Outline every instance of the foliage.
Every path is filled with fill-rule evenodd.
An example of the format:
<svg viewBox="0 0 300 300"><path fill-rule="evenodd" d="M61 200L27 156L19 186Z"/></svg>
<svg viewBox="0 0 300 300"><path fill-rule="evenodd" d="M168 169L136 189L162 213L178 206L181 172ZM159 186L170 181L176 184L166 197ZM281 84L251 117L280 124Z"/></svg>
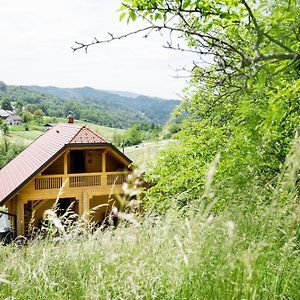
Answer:
<svg viewBox="0 0 300 300"><path fill-rule="evenodd" d="M24 103L22 100L18 99L15 104L15 109L16 107L17 114L20 114L21 113L23 109Z"/></svg>
<svg viewBox="0 0 300 300"><path fill-rule="evenodd" d="M21 112L20 115L22 119L23 124L24 123L27 123L33 120L33 115L32 113L28 111L23 111L25 112Z"/></svg>
<svg viewBox="0 0 300 300"><path fill-rule="evenodd" d="M3 97L1 101L1 108L5 110L11 110L13 109L11 103L10 99L7 97Z"/></svg>
<svg viewBox="0 0 300 300"><path fill-rule="evenodd" d="M174 100L166 100L157 98L153 98L142 96L135 98L130 98L111 93L101 91L90 88L81 88L67 89L51 87L42 87L32 86L27 88L14 86L7 86L6 96L13 102L18 111L29 112L32 114L38 109L42 110L45 116L57 118L66 117L71 110L77 120L79 119L101 125L118 128L128 128L134 123L148 123L163 124L168 118L170 113L179 102Z"/></svg>
<svg viewBox="0 0 300 300"><path fill-rule="evenodd" d="M298 127L300 119L300 105L299 96L300 36L299 1L273 0L272 4L266 0L256 2L251 0L233 1L222 0L206 1L186 0L138 1L124 0L121 9L121 19L126 18L128 22L143 19L146 23L145 27L137 32L145 31L147 35L155 31L169 32L171 38L167 42L167 48L192 52L199 56L194 61L190 83L180 109L183 113L188 113L188 118L178 136L178 144L159 161L152 171L152 179L156 186L150 193L150 201L158 205L157 209L165 210L176 202L180 207L184 207L198 195L202 193L205 186L205 169L219 152L221 156L215 183L220 200L219 205L223 207L228 203L246 201L256 205L251 196L254 184L263 194L267 190L271 193ZM173 195L172 201L166 201L166 195ZM183 43L177 44L177 36L182 37ZM243 189L243 197L237 192Z"/></svg>
<svg viewBox="0 0 300 300"><path fill-rule="evenodd" d="M133 124L127 131L124 135L123 143L123 147L124 146L136 145L142 142L142 136L141 132L136 124Z"/></svg>
<svg viewBox="0 0 300 300"><path fill-rule="evenodd" d="M35 121L39 124L43 124L43 118L44 114L42 110L40 109L36 109L33 114L33 117Z"/></svg>
<svg viewBox="0 0 300 300"><path fill-rule="evenodd" d="M5 121L2 125L1 123L1 129L4 135L8 135L9 131L9 128L6 122Z"/></svg>
<svg viewBox="0 0 300 300"><path fill-rule="evenodd" d="M16 156L24 149L24 146L10 143L5 137L4 138L0 140L0 169L3 167Z"/></svg>
<svg viewBox="0 0 300 300"><path fill-rule="evenodd" d="M7 86L6 85L3 81L0 81L0 91L1 93L5 93L6 91Z"/></svg>
<svg viewBox="0 0 300 300"><path fill-rule="evenodd" d="M64 92L70 89L31 87L26 88L15 86L6 86L6 91L5 96L14 106L19 114L24 114L25 122L29 122L32 118L27 113L33 114L37 110L42 110L45 116L56 118L66 117L71 110L77 120L79 119L101 125L118 128L124 128L129 127L134 123L146 122L150 124L152 119L156 123L162 123L166 121L170 113L179 101L168 101L160 99L144 97L143 99L128 98L113 94L99 91L89 88L73 89L69 92Z"/></svg>
<svg viewBox="0 0 300 300"><path fill-rule="evenodd" d="M187 216L183 218L178 212L171 209L165 217L151 216L143 218L131 215L131 224L124 218L116 229L108 228L104 230L93 228L87 223L61 231L59 236L48 238L38 237L23 247L16 243L5 247L0 246L0 258L6 263L2 265L0 279L0 298L5 299L11 297L18 299L39 299L42 294L44 299L186 299L299 299L299 207L297 203L299 199L295 191L294 171L299 171L299 155L290 162L297 164L298 168L285 173L272 197L272 205L262 204L252 212L240 205L233 205L217 215L213 215L207 206L200 210L191 205ZM262 202L254 187L253 198ZM285 197L292 200L283 205L280 204Z"/></svg>
<svg viewBox="0 0 300 300"><path fill-rule="evenodd" d="M175 109L173 108L181 102L174 100L167 100L155 97L156 98L144 96L128 97L117 93L119 92L108 92L87 87L79 88L68 88L44 87L30 86L29 89L35 92L46 93L53 96L68 102L70 100L87 104L86 106L90 108L92 107L96 109L102 108L102 113L109 111L112 118L116 118L115 114L115 110L124 112L131 118L133 122L137 123L137 117L140 122L145 122L158 124L162 125L168 120L170 113ZM92 113L89 109L88 113ZM133 113L135 110L135 116Z"/></svg>
<svg viewBox="0 0 300 300"><path fill-rule="evenodd" d="M134 124L127 130L123 136L124 137L116 137L115 140L119 140L121 146L128 146L137 145L141 143L142 141L151 140L158 138L159 134L161 131L161 127L158 125L153 124L153 123L150 125L146 123L141 123L139 124Z"/></svg>

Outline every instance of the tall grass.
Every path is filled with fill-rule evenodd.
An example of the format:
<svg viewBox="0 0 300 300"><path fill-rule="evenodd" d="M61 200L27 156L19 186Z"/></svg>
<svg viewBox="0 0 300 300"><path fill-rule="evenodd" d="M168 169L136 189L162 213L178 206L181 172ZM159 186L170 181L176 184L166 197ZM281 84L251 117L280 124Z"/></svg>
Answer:
<svg viewBox="0 0 300 300"><path fill-rule="evenodd" d="M210 207L215 200L211 191L211 177L213 172L209 172L206 194L211 198L206 206L190 206L189 214L184 217L177 211L172 209L164 216L148 216L133 223L121 222L117 229L111 228L104 230L98 229L92 233L88 230L82 230L77 234L71 231L57 239L50 238L33 240L25 248L15 244L5 247L0 247L0 299L193 299L300 299L300 243L299 229L300 213L298 184L300 153L296 152L300 149L296 142L294 151L288 160L277 186L274 191L271 204L261 204L254 209L249 210L241 204L230 207L217 215L212 215ZM253 198L262 203L263 195L253 193Z"/></svg>

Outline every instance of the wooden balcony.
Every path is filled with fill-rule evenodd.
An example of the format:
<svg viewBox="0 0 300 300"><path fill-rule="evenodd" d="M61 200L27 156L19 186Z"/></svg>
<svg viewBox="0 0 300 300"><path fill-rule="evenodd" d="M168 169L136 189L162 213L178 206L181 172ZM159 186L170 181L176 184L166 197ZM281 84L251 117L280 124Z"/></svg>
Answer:
<svg viewBox="0 0 300 300"><path fill-rule="evenodd" d="M85 173L79 174L57 175L46 176L42 175L36 177L34 181L34 189L39 190L60 189L65 182L67 183L67 188L87 187L102 186L107 186L122 185L127 180L128 172L108 172L104 173Z"/></svg>
<svg viewBox="0 0 300 300"><path fill-rule="evenodd" d="M47 199L56 198L59 193L61 193L63 197L75 197L84 191L94 195L118 194L122 194L122 187L124 182L126 182L129 172L121 172L90 173L88 173L52 175L39 175L26 186L24 190L24 200L28 200Z"/></svg>

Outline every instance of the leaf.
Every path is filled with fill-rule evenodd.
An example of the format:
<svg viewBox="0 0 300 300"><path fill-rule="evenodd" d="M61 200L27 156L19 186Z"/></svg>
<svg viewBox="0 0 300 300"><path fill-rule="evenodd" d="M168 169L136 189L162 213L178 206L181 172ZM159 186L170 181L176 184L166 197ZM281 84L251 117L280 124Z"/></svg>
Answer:
<svg viewBox="0 0 300 300"><path fill-rule="evenodd" d="M125 17L127 14L127 12L124 12L120 15L119 20L120 21L122 21Z"/></svg>
<svg viewBox="0 0 300 300"><path fill-rule="evenodd" d="M185 9L190 5L191 1L192 0L185 0L182 5L182 9L184 10Z"/></svg>
<svg viewBox="0 0 300 300"><path fill-rule="evenodd" d="M155 16L155 20L162 19L162 17L160 13L156 13Z"/></svg>
<svg viewBox="0 0 300 300"><path fill-rule="evenodd" d="M134 11L133 10L129 10L129 15L133 22L134 21L138 18L137 17Z"/></svg>

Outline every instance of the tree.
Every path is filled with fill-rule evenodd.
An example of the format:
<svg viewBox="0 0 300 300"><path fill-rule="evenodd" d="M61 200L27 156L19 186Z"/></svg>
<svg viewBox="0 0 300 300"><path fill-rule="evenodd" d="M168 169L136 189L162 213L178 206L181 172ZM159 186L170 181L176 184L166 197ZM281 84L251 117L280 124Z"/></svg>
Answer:
<svg viewBox="0 0 300 300"><path fill-rule="evenodd" d="M26 112L22 112L21 115L20 113L22 120L23 123L27 123L31 121L33 118L33 114L29 112L25 111Z"/></svg>
<svg viewBox="0 0 300 300"><path fill-rule="evenodd" d="M191 80L182 104L180 110L188 115L182 130L177 136L179 141L172 151L168 152L153 170L157 184L152 190L154 202L166 199L158 195L180 196L178 203L183 206L202 192L205 184L205 169L218 153L222 153L216 180L219 190L219 196L225 203L234 199L242 190L248 202L251 197L251 187L256 181L262 190L270 189L281 169L300 121L300 103L299 99L300 87L299 71L300 61L300 2L295 0L272 0L262 0L257 3L251 0L221 0L209 1L187 0L124 0L121 9L120 19L127 19L128 23L138 18L147 22L145 26L137 30L120 36L110 35L107 40L94 39L91 43L77 42L73 50L85 49L87 51L90 46L113 41L135 34L143 33L146 37L154 32L169 32L165 47L174 50L194 52L196 57L191 70L187 70ZM166 201L159 203L165 207L172 204Z"/></svg>
<svg viewBox="0 0 300 300"><path fill-rule="evenodd" d="M40 109L38 109L34 111L33 116L34 119L38 124L42 124L43 122L43 118L44 114L42 110Z"/></svg>
<svg viewBox="0 0 300 300"><path fill-rule="evenodd" d="M127 146L136 145L142 142L142 134L140 129L139 129L137 124L133 124L126 132L124 135L123 142L123 146Z"/></svg>
<svg viewBox="0 0 300 300"><path fill-rule="evenodd" d="M22 100L18 99L16 102L15 107L17 111L18 115L21 111L22 113L23 105L24 107L24 102Z"/></svg>
<svg viewBox="0 0 300 300"><path fill-rule="evenodd" d="M11 110L13 109L11 104L11 100L7 97L4 97L1 102L1 108L5 110Z"/></svg>
<svg viewBox="0 0 300 300"><path fill-rule="evenodd" d="M5 93L7 88L5 83L2 81L0 81L0 93Z"/></svg>
<svg viewBox="0 0 300 300"><path fill-rule="evenodd" d="M9 133L9 128L7 124L8 123L4 123L1 125L1 129L2 129L4 135L8 135Z"/></svg>

